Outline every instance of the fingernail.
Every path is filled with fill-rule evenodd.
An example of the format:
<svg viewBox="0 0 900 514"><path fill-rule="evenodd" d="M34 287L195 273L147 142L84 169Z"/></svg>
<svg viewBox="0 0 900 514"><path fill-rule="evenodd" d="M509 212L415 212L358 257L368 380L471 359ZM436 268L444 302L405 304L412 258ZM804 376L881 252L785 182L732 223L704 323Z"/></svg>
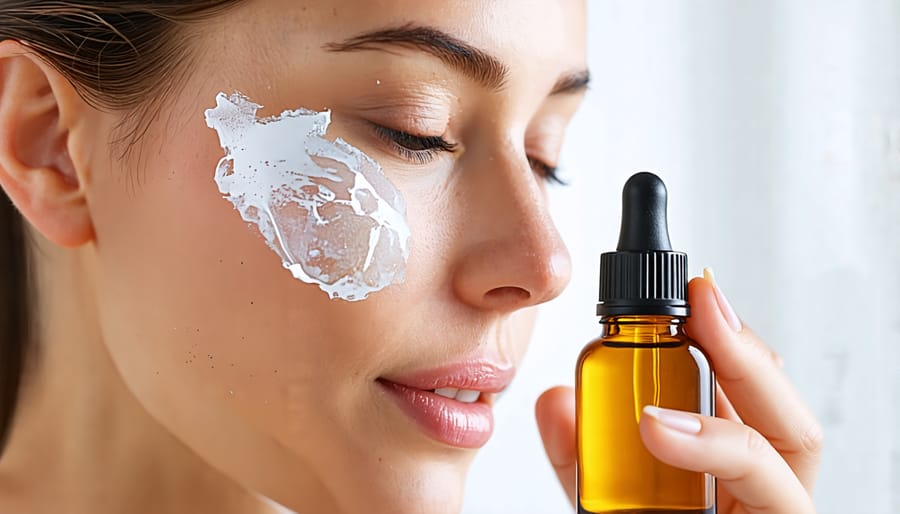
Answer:
<svg viewBox="0 0 900 514"><path fill-rule="evenodd" d="M717 284L713 270L708 267L704 269L704 278L710 282L713 286L718 306L722 315L730 327L736 332L740 332L743 327L740 319Z"/></svg>
<svg viewBox="0 0 900 514"><path fill-rule="evenodd" d="M698 418L687 413L675 410L665 409L650 405L643 407L643 412L647 415L655 419L661 424L668 428L687 434L697 434L701 431L702 425Z"/></svg>

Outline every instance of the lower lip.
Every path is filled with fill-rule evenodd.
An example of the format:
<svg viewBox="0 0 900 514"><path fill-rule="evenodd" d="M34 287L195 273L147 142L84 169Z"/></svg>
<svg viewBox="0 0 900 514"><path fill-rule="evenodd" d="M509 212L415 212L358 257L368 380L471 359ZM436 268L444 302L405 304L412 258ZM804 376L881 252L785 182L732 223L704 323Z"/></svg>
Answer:
<svg viewBox="0 0 900 514"><path fill-rule="evenodd" d="M436 441L455 447L470 449L480 448L488 442L493 430L493 418L491 408L482 402L465 403L438 395L432 392L408 387L387 381L378 382L393 397L402 411L413 420L424 433Z"/></svg>

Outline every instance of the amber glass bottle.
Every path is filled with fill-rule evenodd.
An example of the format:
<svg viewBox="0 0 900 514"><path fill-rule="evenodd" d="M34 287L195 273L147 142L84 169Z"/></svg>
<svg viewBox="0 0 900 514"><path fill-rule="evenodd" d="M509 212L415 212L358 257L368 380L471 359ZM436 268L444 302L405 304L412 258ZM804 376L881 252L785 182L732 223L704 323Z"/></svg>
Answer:
<svg viewBox="0 0 900 514"><path fill-rule="evenodd" d="M714 415L715 381L711 365L703 350L685 335L683 325L690 313L687 297L687 255L671 251L666 220L666 189L662 181L651 173L639 173L630 179L624 188L622 227L617 251L604 254L601 259L600 302L598 306L602 329L600 337L586 346L578 360L576 383L576 413L578 460L578 512L588 514L715 514L715 481L709 475L677 469L661 462L646 450L640 437L639 424L643 408L648 405Z"/></svg>

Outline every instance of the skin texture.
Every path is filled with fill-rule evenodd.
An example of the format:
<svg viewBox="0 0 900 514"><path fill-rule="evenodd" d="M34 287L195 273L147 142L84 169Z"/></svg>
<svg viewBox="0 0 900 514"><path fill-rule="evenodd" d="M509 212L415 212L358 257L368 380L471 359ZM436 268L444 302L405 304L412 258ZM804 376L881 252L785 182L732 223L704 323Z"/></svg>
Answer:
<svg viewBox="0 0 900 514"><path fill-rule="evenodd" d="M327 7L288 0L254 0L192 29L196 48L190 73L124 159L113 145L122 113L100 111L86 103L63 77L14 41L0 42L0 184L29 221L38 283L39 345L29 369L8 449L0 463L0 511L45 513L269 512L257 492L300 512L456 513L461 506L464 478L474 452L429 440L386 396L375 380L477 357L515 367L526 351L536 306L557 296L569 280L569 257L547 211L544 179L528 159L556 164L565 126L581 100L580 92L550 95L560 76L586 68L582 1L333 2ZM245 93L266 106L261 116L299 107L333 112L329 138L342 137L377 160L406 199L412 238L406 281L356 304L330 300L316 287L293 280L278 259L220 196L211 177L222 151L202 115L220 91ZM501 90L487 88L430 55L412 50L333 52L323 47L364 32L411 23L440 29L492 54L510 70ZM548 451L566 489L573 488L571 391L555 389L539 399L537 414ZM372 129L372 123L425 136L443 136L458 147L424 164L403 156ZM691 325L724 374L741 359L721 329L698 332L721 319L700 304ZM743 400L738 379L722 384L747 421L795 414L773 400L754 412ZM788 501L782 513L809 503L805 490L771 483L755 500ZM811 489L817 460L812 457L784 472ZM698 452L666 456L684 467L712 466ZM651 450L671 448L660 428L645 420ZM748 445L740 435L724 434L719 444L737 452ZM770 385L772 399L791 386L782 381ZM795 449L789 437L777 449L784 454ZM730 501L739 510L743 498L736 488ZM764 465L784 466L777 452ZM725 463L716 471L741 472Z"/></svg>

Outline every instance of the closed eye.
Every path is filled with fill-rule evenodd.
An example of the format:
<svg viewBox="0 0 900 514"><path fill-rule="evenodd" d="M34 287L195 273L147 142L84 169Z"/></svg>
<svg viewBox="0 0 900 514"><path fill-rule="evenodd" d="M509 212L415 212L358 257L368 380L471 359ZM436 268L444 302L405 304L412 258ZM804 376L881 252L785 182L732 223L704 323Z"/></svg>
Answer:
<svg viewBox="0 0 900 514"><path fill-rule="evenodd" d="M560 168L557 166L552 166L538 159L529 156L528 160L532 169L548 183L556 185L568 185L568 183L560 177L559 172Z"/></svg>
<svg viewBox="0 0 900 514"><path fill-rule="evenodd" d="M375 124L373 124L376 135L392 146L395 152L404 159L419 164L426 164L431 162L441 153L448 152L452 153L456 150L457 144L446 141L442 136L420 136Z"/></svg>
<svg viewBox="0 0 900 514"><path fill-rule="evenodd" d="M373 128L377 136L387 143L398 155L404 159L417 164L429 164L442 153L454 153L459 145L448 141L441 136L419 136L373 123ZM559 175L559 167L550 165L539 159L529 156L528 161L532 170L548 183L560 185L568 185Z"/></svg>

